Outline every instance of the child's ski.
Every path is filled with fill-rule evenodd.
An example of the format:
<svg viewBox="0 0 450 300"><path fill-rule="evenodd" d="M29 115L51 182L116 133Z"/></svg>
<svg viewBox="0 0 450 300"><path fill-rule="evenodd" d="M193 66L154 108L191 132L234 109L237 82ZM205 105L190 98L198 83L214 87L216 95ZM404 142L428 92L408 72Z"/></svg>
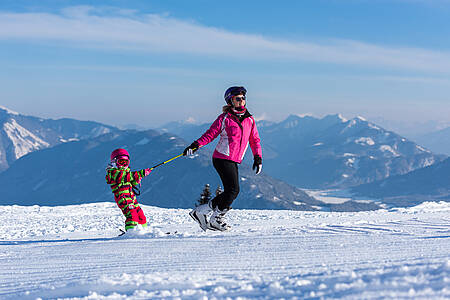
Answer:
<svg viewBox="0 0 450 300"><path fill-rule="evenodd" d="M178 234L178 231L166 231L168 232L164 232L164 234L169 235L173 235ZM127 232L122 229L118 229L120 230L120 234L119 232L118 237L122 236Z"/></svg>
<svg viewBox="0 0 450 300"><path fill-rule="evenodd" d="M178 231L175 231L171 232L165 232L166 235L169 235L178 234Z"/></svg>

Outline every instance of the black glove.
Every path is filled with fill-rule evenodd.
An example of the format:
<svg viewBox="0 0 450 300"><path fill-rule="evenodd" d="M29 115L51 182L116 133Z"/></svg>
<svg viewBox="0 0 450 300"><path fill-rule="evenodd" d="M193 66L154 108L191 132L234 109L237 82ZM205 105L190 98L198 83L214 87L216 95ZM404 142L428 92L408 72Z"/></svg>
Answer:
<svg viewBox="0 0 450 300"><path fill-rule="evenodd" d="M257 175L261 172L262 168L262 158L260 156L256 155L254 157L254 161L252 169L255 170L255 171Z"/></svg>
<svg viewBox="0 0 450 300"><path fill-rule="evenodd" d="M186 156L186 155L191 156L197 151L200 146L199 145L197 141L195 141L183 151L183 155Z"/></svg>

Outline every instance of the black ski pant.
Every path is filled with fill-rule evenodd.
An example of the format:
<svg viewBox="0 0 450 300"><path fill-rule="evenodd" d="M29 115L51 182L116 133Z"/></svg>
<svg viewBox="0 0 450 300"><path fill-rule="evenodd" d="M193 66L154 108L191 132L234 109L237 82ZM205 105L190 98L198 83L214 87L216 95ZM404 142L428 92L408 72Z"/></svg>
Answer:
<svg viewBox="0 0 450 300"><path fill-rule="evenodd" d="M213 158L213 165L218 173L221 179L223 185L224 191L216 197L212 199L212 204L213 208L217 207L221 210L230 209L232 203L237 197L239 193L240 189L239 185L238 164L235 162L228 160Z"/></svg>

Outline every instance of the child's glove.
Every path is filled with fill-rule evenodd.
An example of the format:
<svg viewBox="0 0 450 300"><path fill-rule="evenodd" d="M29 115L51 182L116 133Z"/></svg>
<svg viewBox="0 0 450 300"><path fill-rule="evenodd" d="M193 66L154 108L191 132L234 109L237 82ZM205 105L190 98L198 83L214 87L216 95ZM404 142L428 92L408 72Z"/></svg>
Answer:
<svg viewBox="0 0 450 300"><path fill-rule="evenodd" d="M149 175L152 171L152 169L150 168L148 168L144 170L144 176L145 176Z"/></svg>
<svg viewBox="0 0 450 300"><path fill-rule="evenodd" d="M256 155L254 157L254 161L252 169L255 170L257 176L261 171L262 169L262 158L260 156Z"/></svg>
<svg viewBox="0 0 450 300"><path fill-rule="evenodd" d="M111 169L116 168L116 163L114 161L110 161L112 162L109 162L106 168L107 171Z"/></svg>

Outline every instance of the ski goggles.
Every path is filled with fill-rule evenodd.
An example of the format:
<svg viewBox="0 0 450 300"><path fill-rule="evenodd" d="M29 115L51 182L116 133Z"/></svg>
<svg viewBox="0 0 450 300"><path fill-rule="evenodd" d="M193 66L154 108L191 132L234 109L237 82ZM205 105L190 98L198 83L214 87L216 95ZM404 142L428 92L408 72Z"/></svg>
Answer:
<svg viewBox="0 0 450 300"><path fill-rule="evenodd" d="M128 159L118 158L120 159L116 159L116 164L119 166L127 167L129 165L129 161Z"/></svg>
<svg viewBox="0 0 450 300"><path fill-rule="evenodd" d="M244 101L246 100L246 96L245 96L239 95L241 96L233 96L233 99L236 101Z"/></svg>

